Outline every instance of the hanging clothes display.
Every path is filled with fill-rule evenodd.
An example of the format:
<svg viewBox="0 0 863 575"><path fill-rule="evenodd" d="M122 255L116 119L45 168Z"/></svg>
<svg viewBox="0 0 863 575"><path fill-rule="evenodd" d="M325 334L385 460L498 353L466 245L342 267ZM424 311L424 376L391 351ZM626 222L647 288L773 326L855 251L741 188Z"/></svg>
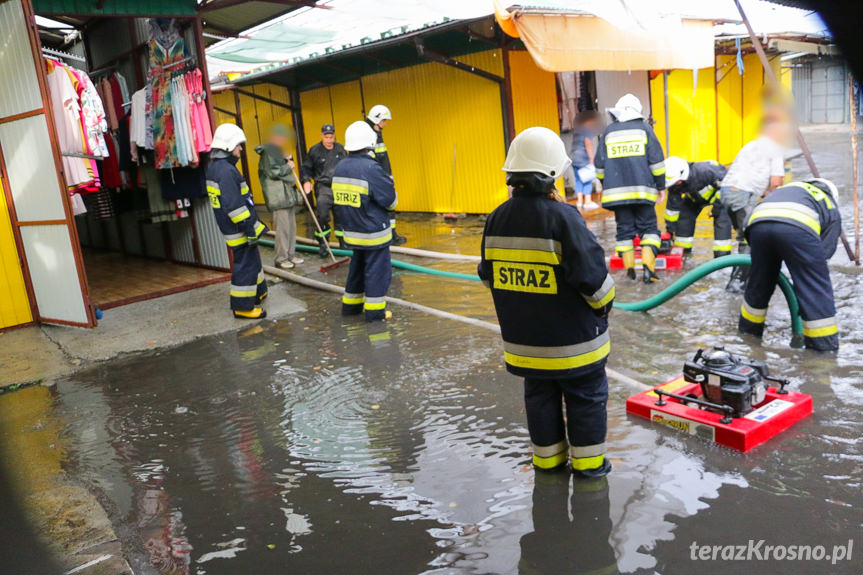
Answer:
<svg viewBox="0 0 863 575"><path fill-rule="evenodd" d="M186 59L185 43L176 20L152 19L149 22L149 44L150 55L148 73L148 91L151 96L148 105L148 119L151 118L152 132L152 148L155 154L155 167L159 169L167 169L180 166L176 147L175 130L171 97L171 70Z"/></svg>
<svg viewBox="0 0 863 575"><path fill-rule="evenodd" d="M193 135L195 149L199 154L209 152L212 139L212 129L210 125L209 117L204 100L204 93L202 83L202 73L198 68L185 75L190 111L190 117Z"/></svg>

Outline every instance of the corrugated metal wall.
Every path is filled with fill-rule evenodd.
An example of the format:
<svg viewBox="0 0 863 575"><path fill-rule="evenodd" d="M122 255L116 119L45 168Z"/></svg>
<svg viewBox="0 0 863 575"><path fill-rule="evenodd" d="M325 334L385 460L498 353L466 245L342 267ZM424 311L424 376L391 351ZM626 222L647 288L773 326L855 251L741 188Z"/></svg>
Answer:
<svg viewBox="0 0 863 575"><path fill-rule="evenodd" d="M4 183L0 177L0 329L30 322L33 319L20 260L16 246L16 242L6 202L6 197L3 189Z"/></svg>
<svg viewBox="0 0 863 575"><path fill-rule="evenodd" d="M69 229L66 224L37 224L41 221L65 219L65 190L61 190L44 113L0 124L0 141L8 173L9 187L19 222L32 223L19 229L41 319L89 324L89 319ZM43 105L37 73L42 62L34 60L24 11L20 0L10 0L0 4L0 37L4 38L0 56L0 67L4 75L0 108L0 118L41 109Z"/></svg>
<svg viewBox="0 0 863 575"><path fill-rule="evenodd" d="M192 200L195 222L202 258L202 264L219 268L230 268L230 263L224 237L219 230L208 199L204 198Z"/></svg>
<svg viewBox="0 0 863 575"><path fill-rule="evenodd" d="M486 79L438 63L428 63L362 78L362 93L366 110L377 103L388 105L394 117L384 132L393 167L400 211L447 212L451 207L455 212L488 213L507 197L505 182L500 171L504 159L503 126L498 85ZM363 103L357 81L304 92L300 96L307 145L319 141L320 125L326 122L335 122L339 141L343 140L344 130L351 122L362 119ZM493 50L460 57L460 61L502 76L503 68L500 51ZM556 111L555 95L553 91L549 100ZM453 179L454 147L456 151L455 174Z"/></svg>
<svg viewBox="0 0 863 575"><path fill-rule="evenodd" d="M670 148L665 141L664 80L661 74L651 81L651 97L655 132L667 155L681 156L690 161L715 160L717 155L715 83L713 67L698 70L697 80L691 70L673 70L668 74Z"/></svg>

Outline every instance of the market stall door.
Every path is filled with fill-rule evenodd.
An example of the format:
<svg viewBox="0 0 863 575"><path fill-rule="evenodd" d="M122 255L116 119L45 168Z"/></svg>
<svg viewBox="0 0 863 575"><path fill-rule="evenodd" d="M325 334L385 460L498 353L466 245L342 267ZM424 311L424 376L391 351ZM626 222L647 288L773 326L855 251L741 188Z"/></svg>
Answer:
<svg viewBox="0 0 863 575"><path fill-rule="evenodd" d="M0 173L0 329L8 328L14 326L31 322L33 319L25 281L18 252L16 248L16 242L6 201L5 184Z"/></svg>
<svg viewBox="0 0 863 575"><path fill-rule="evenodd" d="M44 322L86 326L93 326L95 321L88 302L86 279L70 206L60 170L60 153L50 112L39 43L29 0L8 0L0 3L0 36L5 40L0 55L0 67L4 72L4 81L0 83L0 156L11 201L8 211L23 250L25 270L33 290L37 319Z"/></svg>

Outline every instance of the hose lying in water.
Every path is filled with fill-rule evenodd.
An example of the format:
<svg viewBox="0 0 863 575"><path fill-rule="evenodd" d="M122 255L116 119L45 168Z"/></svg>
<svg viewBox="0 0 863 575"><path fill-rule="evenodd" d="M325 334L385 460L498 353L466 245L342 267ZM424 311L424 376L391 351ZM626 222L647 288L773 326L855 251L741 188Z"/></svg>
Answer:
<svg viewBox="0 0 863 575"><path fill-rule="evenodd" d="M626 311L647 311L658 307L671 299L700 279L720 269L731 267L751 265L751 256L747 254L734 254L711 260L692 269L660 292L644 300L635 302L614 301L614 308ZM802 320L799 313L799 305L790 280L781 272L778 279L779 286L787 302L791 318L792 335L796 338L802 337ZM474 274L451 272L417 265L393 259L392 263L393 267L436 276L475 281L479 281L479 277ZM332 249L334 254L340 256L352 256L352 250ZM317 252L317 247L298 245L297 250ZM273 247L274 243L268 240L258 240L261 245Z"/></svg>
<svg viewBox="0 0 863 575"><path fill-rule="evenodd" d="M474 274L470 274L446 271L413 264L399 260L392 259L392 266L395 268L442 277L466 280L479 281L479 277ZM295 247L298 251L311 252L316 252L320 249L316 245L314 246L299 244ZM336 248L332 248L332 253L336 256L352 256L354 251ZM257 241L262 246L274 247L274 242L262 239Z"/></svg>
<svg viewBox="0 0 863 575"><path fill-rule="evenodd" d="M385 301L438 317L458 321L470 325L478 327L500 334L500 326L495 324L478 319L464 316L440 310L398 298L387 296ZM304 286L337 294L344 294L344 288L309 278L270 266L264 265L263 270L267 273ZM622 383L641 390L648 389L652 386L647 385L616 371L606 367L607 376Z"/></svg>
<svg viewBox="0 0 863 575"><path fill-rule="evenodd" d="M747 254L736 254L717 258L696 267L685 274L660 292L644 300L636 302L623 302L615 301L614 307L626 311L648 311L661 305L674 297L700 279L718 270L729 267L746 266L751 266L751 256ZM799 312L799 305L790 280L784 273L780 273L778 281L780 289L785 297L790 311L792 332L795 336L802 335L802 322Z"/></svg>
<svg viewBox="0 0 863 575"><path fill-rule="evenodd" d="M463 254L457 254L418 249L399 246L390 246L390 251L394 253L408 255L416 257L422 257L450 261L473 263L479 263L481 258L478 256ZM301 237L296 238L297 243L312 246L318 246L318 242L309 238ZM330 242L330 246L335 249L338 249L338 244ZM270 231L266 233L271 236L275 236L274 232Z"/></svg>

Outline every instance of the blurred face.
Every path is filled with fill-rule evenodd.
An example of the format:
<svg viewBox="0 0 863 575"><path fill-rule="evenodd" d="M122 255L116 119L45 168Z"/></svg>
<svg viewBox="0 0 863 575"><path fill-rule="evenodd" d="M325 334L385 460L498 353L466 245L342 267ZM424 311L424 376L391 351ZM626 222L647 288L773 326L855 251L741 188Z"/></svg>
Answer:
<svg viewBox="0 0 863 575"><path fill-rule="evenodd" d="M233 156L238 158L240 157L243 150L243 149L242 145L237 145L232 152Z"/></svg>
<svg viewBox="0 0 863 575"><path fill-rule="evenodd" d="M329 149L333 147L335 140L335 134L329 133L321 133L321 140L325 147Z"/></svg>
<svg viewBox="0 0 863 575"><path fill-rule="evenodd" d="M275 146L280 148L284 148L288 140L283 136L274 134L270 136L270 143Z"/></svg>
<svg viewBox="0 0 863 575"><path fill-rule="evenodd" d="M388 121L387 119L383 119L379 121L379 122L376 126L376 127L378 130L382 130L384 128Z"/></svg>

